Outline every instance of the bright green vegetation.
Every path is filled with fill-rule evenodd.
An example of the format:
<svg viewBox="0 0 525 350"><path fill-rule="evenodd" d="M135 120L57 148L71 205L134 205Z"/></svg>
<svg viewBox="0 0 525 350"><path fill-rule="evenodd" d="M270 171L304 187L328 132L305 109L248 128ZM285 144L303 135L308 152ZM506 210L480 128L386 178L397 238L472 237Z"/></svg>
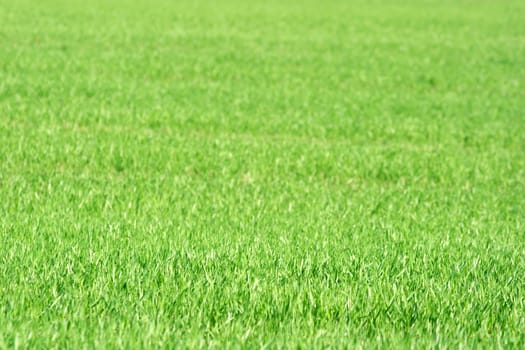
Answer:
<svg viewBox="0 0 525 350"><path fill-rule="evenodd" d="M524 348L525 336L525 1L482 1L231 1L46 1L5 0L0 2L0 348L38 348L265 347L451 347Z"/></svg>

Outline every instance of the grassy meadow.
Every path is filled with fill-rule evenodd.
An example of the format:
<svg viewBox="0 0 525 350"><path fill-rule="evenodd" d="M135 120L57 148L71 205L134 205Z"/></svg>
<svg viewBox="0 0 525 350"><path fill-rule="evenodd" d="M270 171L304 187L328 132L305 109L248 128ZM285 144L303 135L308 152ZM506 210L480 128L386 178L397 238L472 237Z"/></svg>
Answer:
<svg viewBox="0 0 525 350"><path fill-rule="evenodd" d="M525 2L521 0L356 0L184 1L155 0L1 0L0 5L0 349L279 348L525 348Z"/></svg>

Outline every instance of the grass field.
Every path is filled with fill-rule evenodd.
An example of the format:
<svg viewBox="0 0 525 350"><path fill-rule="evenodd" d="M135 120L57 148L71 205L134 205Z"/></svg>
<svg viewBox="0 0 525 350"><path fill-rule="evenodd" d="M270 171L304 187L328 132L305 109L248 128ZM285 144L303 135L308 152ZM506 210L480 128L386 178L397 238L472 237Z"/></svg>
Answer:
<svg viewBox="0 0 525 350"><path fill-rule="evenodd" d="M0 2L0 348L321 348L328 347L403 348L525 348L525 2L521 0L291 1L114 1L4 0Z"/></svg>

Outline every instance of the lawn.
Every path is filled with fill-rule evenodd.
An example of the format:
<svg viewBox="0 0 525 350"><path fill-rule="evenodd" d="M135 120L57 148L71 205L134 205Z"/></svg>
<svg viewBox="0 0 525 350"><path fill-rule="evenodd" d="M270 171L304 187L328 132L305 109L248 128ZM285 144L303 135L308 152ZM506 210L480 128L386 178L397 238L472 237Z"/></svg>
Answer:
<svg viewBox="0 0 525 350"><path fill-rule="evenodd" d="M0 349L101 348L415 348L525 348L525 2L521 0L262 1L74 0L1 0L0 5Z"/></svg>

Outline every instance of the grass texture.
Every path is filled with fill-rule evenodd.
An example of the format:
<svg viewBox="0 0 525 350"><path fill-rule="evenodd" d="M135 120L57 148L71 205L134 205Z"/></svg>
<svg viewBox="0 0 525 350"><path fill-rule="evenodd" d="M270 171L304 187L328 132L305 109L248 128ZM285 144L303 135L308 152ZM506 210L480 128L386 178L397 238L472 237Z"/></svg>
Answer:
<svg viewBox="0 0 525 350"><path fill-rule="evenodd" d="M523 0L282 1L117 1L4 0L0 2L0 349L103 348L504 348L525 347L525 7Z"/></svg>

